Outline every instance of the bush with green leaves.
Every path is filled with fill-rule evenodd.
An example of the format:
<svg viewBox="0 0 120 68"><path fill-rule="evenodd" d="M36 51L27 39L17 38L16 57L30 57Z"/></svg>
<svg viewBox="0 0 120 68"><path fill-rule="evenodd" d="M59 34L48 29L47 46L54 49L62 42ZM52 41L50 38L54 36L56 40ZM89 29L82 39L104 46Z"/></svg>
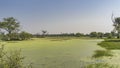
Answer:
<svg viewBox="0 0 120 68"><path fill-rule="evenodd" d="M32 38L32 34L31 34L27 32L23 31L20 33L14 33L3 35L2 36L1 40L10 41L23 40L27 40L31 38Z"/></svg>
<svg viewBox="0 0 120 68"><path fill-rule="evenodd" d="M21 55L21 50L19 50L11 51L9 55L8 53L4 51L4 45L2 45L0 49L0 68L32 68L32 66L31 65L25 66L23 62L24 57L22 56Z"/></svg>
<svg viewBox="0 0 120 68"><path fill-rule="evenodd" d="M21 40L26 40L31 38L32 36L33 35L27 32L23 31L19 34Z"/></svg>

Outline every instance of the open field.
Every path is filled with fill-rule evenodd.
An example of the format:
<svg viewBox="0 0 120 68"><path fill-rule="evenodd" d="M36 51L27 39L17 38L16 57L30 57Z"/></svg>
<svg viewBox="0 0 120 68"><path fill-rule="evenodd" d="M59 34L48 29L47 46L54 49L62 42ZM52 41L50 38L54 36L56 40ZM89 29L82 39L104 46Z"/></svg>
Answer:
<svg viewBox="0 0 120 68"><path fill-rule="evenodd" d="M26 65L28 63L33 63L33 67L36 68L80 68L80 61L90 57L93 55L95 50L103 49L101 47L97 46L97 43L101 41L99 38L99 40L97 39L73 39L67 40L69 39L65 40L67 39L61 40L63 39L59 39L51 38L53 39L47 38L43 38L41 39L35 39L24 41L12 41L8 42L10 41L4 43L5 45L6 50L8 51L12 50L16 50L21 49L22 51L22 53L25 57L25 61Z"/></svg>

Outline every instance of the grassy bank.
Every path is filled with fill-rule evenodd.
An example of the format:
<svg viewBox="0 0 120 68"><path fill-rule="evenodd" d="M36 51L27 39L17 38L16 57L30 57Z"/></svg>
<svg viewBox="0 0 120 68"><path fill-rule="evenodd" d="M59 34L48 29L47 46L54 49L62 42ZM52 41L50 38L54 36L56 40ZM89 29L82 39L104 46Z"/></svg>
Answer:
<svg viewBox="0 0 120 68"><path fill-rule="evenodd" d="M109 51L104 53L103 51L98 53L99 53L93 56L96 56L99 57L99 56L114 56L110 58L111 60L109 61L109 63L115 62L113 64L117 61L119 60L119 52L120 52L120 39L105 39L105 40L97 44L102 47L106 49L106 51ZM116 64L119 65L119 62L117 62ZM113 52L112 54L111 52ZM120 66L118 68L119 68ZM96 53L97 53L97 52ZM107 58L107 57L106 58ZM109 59L109 58L108 58ZM115 66L115 65L114 66ZM114 67L113 68L114 68Z"/></svg>
<svg viewBox="0 0 120 68"><path fill-rule="evenodd" d="M94 58L97 58L107 56L113 56L111 51L107 50L97 50L96 49L95 54L94 53L92 57Z"/></svg>
<svg viewBox="0 0 120 68"><path fill-rule="evenodd" d="M107 40L100 42L102 43L98 43L98 45L109 50L119 50L120 48L120 39L105 39Z"/></svg>

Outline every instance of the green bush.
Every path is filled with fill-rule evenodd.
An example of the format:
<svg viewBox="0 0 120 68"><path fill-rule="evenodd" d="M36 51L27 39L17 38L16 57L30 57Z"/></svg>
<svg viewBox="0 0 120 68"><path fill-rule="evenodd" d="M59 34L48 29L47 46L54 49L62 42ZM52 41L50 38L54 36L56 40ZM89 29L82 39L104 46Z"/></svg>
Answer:
<svg viewBox="0 0 120 68"><path fill-rule="evenodd" d="M31 38L32 36L32 34L28 33L23 31L23 33L22 31L19 35L21 40L26 40Z"/></svg>
<svg viewBox="0 0 120 68"><path fill-rule="evenodd" d="M2 36L1 40L10 41L23 40L27 40L31 38L32 36L33 35L29 33L22 31L24 32L18 33L14 33L3 35L3 38Z"/></svg>
<svg viewBox="0 0 120 68"><path fill-rule="evenodd" d="M11 51L9 55L8 56L7 52L4 51L4 45L2 45L0 49L0 68L32 68L32 66L31 65L27 66L24 65L23 62L24 57L22 56L21 55L21 50Z"/></svg>

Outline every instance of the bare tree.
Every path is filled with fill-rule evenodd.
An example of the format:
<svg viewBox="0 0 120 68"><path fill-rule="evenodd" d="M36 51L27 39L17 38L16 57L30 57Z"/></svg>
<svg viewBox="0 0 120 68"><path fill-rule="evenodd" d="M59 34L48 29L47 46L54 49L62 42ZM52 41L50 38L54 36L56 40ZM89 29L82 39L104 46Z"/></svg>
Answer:
<svg viewBox="0 0 120 68"><path fill-rule="evenodd" d="M42 37L46 37L44 36L48 33L47 32L46 30L42 30Z"/></svg>

